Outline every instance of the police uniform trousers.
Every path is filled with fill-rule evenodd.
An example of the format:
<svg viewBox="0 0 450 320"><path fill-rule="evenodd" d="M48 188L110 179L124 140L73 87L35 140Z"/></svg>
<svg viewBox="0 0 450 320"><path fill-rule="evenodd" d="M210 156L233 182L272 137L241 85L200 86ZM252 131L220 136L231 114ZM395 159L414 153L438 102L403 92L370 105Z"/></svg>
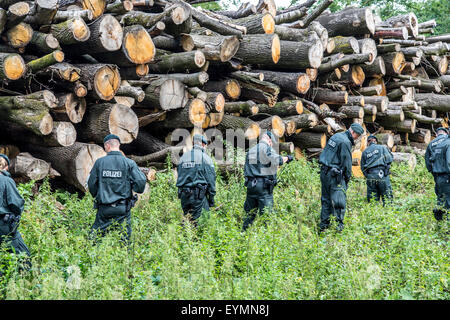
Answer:
<svg viewBox="0 0 450 320"><path fill-rule="evenodd" d="M450 176L447 174L434 174L435 180L435 191L437 198L437 206L445 208L446 210L450 210ZM435 213L435 216L437 220L441 220L443 215L443 211Z"/></svg>
<svg viewBox="0 0 450 320"><path fill-rule="evenodd" d="M205 196L200 200L196 192L196 188L180 188L180 199L182 208L184 215L190 214L191 218L195 226L197 221L201 215L203 210L209 211L209 205L207 197Z"/></svg>
<svg viewBox="0 0 450 320"><path fill-rule="evenodd" d="M376 169L368 172L366 179L367 191L367 201L370 202L373 198L377 201L382 200L384 205L386 202L386 200L392 200L393 194L392 188L389 176L385 176L383 170L381 169ZM381 175L380 171L383 172Z"/></svg>
<svg viewBox="0 0 450 320"><path fill-rule="evenodd" d="M12 232L10 223L6 223L0 218L0 246L6 246L9 252L13 252L17 254L25 253L27 257L22 261L23 265L19 267L19 270L28 269L32 266L31 262L29 258L30 256L30 252L23 239L18 229Z"/></svg>
<svg viewBox="0 0 450 320"><path fill-rule="evenodd" d="M320 230L323 230L329 227L330 221L330 215L334 215L338 223L338 228L342 230L344 223L344 219L346 200L345 195L347 188L347 186L344 180L340 181L340 177L336 176L332 176L331 170L326 170L325 167L322 167L320 175L321 185L321 220L319 226ZM342 198L340 201L342 205L343 203L343 208L339 209L335 208L334 204L332 200L333 194L337 192L339 191Z"/></svg>
<svg viewBox="0 0 450 320"><path fill-rule="evenodd" d="M108 205L99 205L95 220L91 228L95 233L99 233L103 237L111 227L117 227L119 230L124 231L123 225L125 224L126 232L126 237L122 237L123 241L124 240L130 241L132 231L131 228L131 214L130 210L126 211L126 205L125 203L114 206Z"/></svg>
<svg viewBox="0 0 450 320"><path fill-rule="evenodd" d="M256 179L256 184L254 183L252 178L250 178L247 187L247 194L246 199L244 205L244 209L247 214L243 224L243 230L245 230L251 225L258 214L262 215L264 211L271 212L273 208L274 203L273 198L273 190L271 191L266 187L264 185L264 179Z"/></svg>

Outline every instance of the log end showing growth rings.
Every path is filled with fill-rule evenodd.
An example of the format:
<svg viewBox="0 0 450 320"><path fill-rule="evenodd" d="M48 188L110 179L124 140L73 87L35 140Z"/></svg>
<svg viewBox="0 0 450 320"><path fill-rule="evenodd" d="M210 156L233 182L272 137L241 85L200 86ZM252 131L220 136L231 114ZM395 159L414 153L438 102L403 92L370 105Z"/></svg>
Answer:
<svg viewBox="0 0 450 320"><path fill-rule="evenodd" d="M302 94L304 94L309 91L310 85L310 79L307 74L303 74L299 76L297 80L297 91Z"/></svg>
<svg viewBox="0 0 450 320"><path fill-rule="evenodd" d="M310 67L315 68L319 68L321 64L323 56L323 46L321 42L322 41L318 41L313 45L311 46L308 52L308 56L310 65Z"/></svg>
<svg viewBox="0 0 450 320"><path fill-rule="evenodd" d="M90 30L82 18L76 17L71 21L70 28L75 39L80 42L83 42L89 39L90 35Z"/></svg>
<svg viewBox="0 0 450 320"><path fill-rule="evenodd" d="M106 156L106 153L103 148L95 144L83 144L83 147L79 151L74 161L76 170L75 177L76 175L76 181L78 182L77 187L81 189L86 191L86 183L91 170L96 160L101 157Z"/></svg>
<svg viewBox="0 0 450 320"><path fill-rule="evenodd" d="M46 114L41 120L39 124L39 130L43 135L47 135L51 133L53 129L53 119L50 114Z"/></svg>
<svg viewBox="0 0 450 320"><path fill-rule="evenodd" d="M101 68L95 75L94 80L94 84L97 95L102 99L108 101L112 99L116 93L120 86L121 79L119 72L117 68L112 66L106 65Z"/></svg>
<svg viewBox="0 0 450 320"><path fill-rule="evenodd" d="M224 62L228 61L235 55L238 50L240 45L239 40L236 36L231 36L233 37L227 37L222 44L221 48L220 57L221 61Z"/></svg>
<svg viewBox="0 0 450 320"><path fill-rule="evenodd" d="M137 116L132 109L124 105L116 104L110 114L109 121L109 128L111 133L120 137L121 143L126 144L132 142L137 137L139 128L139 121Z"/></svg>
<svg viewBox="0 0 450 320"><path fill-rule="evenodd" d="M1 73L8 79L11 80L16 80L21 78L24 74L26 70L26 65L23 59L20 55L16 54L9 54L4 60L3 66L2 67L3 69Z"/></svg>
<svg viewBox="0 0 450 320"><path fill-rule="evenodd" d="M137 25L132 27L132 29L126 32L123 41L123 48L130 61L136 64L145 64L151 62L154 58L156 51L154 44L150 36L143 26Z"/></svg>
<svg viewBox="0 0 450 320"><path fill-rule="evenodd" d="M117 19L116 19L111 15L105 15L100 24L100 31L101 29L100 37L100 41L105 49L109 51L116 51L120 49L122 45L123 35L123 31L121 26Z"/></svg>
<svg viewBox="0 0 450 320"><path fill-rule="evenodd" d="M281 53L281 47L280 40L278 36L279 35L274 35L272 41L272 59L274 63L277 63L279 61Z"/></svg>
<svg viewBox="0 0 450 320"><path fill-rule="evenodd" d="M375 32L375 22L372 10L368 8L366 8L365 13L365 17L367 28L370 32L373 36Z"/></svg>
<svg viewBox="0 0 450 320"><path fill-rule="evenodd" d="M194 58L195 64L200 68L204 66L206 62L206 59L204 53L200 50L196 50Z"/></svg>
<svg viewBox="0 0 450 320"><path fill-rule="evenodd" d="M68 122L57 122L59 123L55 123L55 127L57 140L60 145L63 146L69 146L73 145L76 141L77 134L75 128L72 123Z"/></svg>
<svg viewBox="0 0 450 320"><path fill-rule="evenodd" d="M194 126L199 127L203 127L206 117L206 108L205 103L201 100L196 98L191 101L191 102L189 106L189 117L190 121Z"/></svg>
<svg viewBox="0 0 450 320"><path fill-rule="evenodd" d="M270 13L268 13L264 15L264 16L261 20L262 26L266 34L273 34L275 30L275 21L273 17Z"/></svg>

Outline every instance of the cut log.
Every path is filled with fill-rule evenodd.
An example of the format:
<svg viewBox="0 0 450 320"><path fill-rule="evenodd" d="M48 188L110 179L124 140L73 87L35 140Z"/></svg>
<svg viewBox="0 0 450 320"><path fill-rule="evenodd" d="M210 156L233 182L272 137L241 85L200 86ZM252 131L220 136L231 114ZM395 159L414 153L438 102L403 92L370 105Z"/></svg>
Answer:
<svg viewBox="0 0 450 320"><path fill-rule="evenodd" d="M328 73L338 68L348 64L359 64L366 63L371 61L373 56L372 53L363 53L359 54L353 54L347 55L341 58L334 59L330 59L328 62L321 64L318 68L319 73L323 74L324 73Z"/></svg>
<svg viewBox="0 0 450 320"><path fill-rule="evenodd" d="M35 50L42 53L50 53L56 50L56 49L60 49L58 40L51 34L47 34L35 31L34 31L30 42L28 46L33 49L33 52Z"/></svg>
<svg viewBox="0 0 450 320"><path fill-rule="evenodd" d="M17 177L25 179L24 181L28 181L32 180L34 181L38 181L42 180L48 176L50 172L50 164L44 160L33 157L32 155L26 152L22 152L10 161L9 171L14 178L18 178Z"/></svg>
<svg viewBox="0 0 450 320"><path fill-rule="evenodd" d="M258 122L258 124L261 130L269 130L274 133L277 137L281 137L284 135L285 131L285 125L282 119L278 116L275 115Z"/></svg>
<svg viewBox="0 0 450 320"><path fill-rule="evenodd" d="M83 9L90 9L93 13L93 18L95 19L102 15L104 13L106 6L107 0L81 0L82 5Z"/></svg>
<svg viewBox="0 0 450 320"><path fill-rule="evenodd" d="M90 37L90 30L84 21L84 20L78 17L73 18L58 24L52 24L50 27L50 33L58 40L61 45L69 45L87 41Z"/></svg>
<svg viewBox="0 0 450 320"><path fill-rule="evenodd" d="M73 123L78 123L82 120L86 110L86 99L77 97L76 95L72 93L67 94L63 94L58 97L58 106L52 109L51 110L52 116L55 120L60 121L69 121Z"/></svg>
<svg viewBox="0 0 450 320"><path fill-rule="evenodd" d="M362 119L364 116L364 109L362 106L352 105L345 105L338 109L338 112L343 113L349 118L357 118Z"/></svg>
<svg viewBox="0 0 450 320"><path fill-rule="evenodd" d="M379 144L381 144L386 145L391 150L394 145L394 137L392 134L388 133L380 133L375 135L377 139Z"/></svg>
<svg viewBox="0 0 450 320"><path fill-rule="evenodd" d="M299 132L301 133L294 134L291 136L289 136L289 141L295 142L294 143L294 144L302 149L311 148L322 148L322 149L326 146L327 138L325 133L305 132Z"/></svg>
<svg viewBox="0 0 450 320"><path fill-rule="evenodd" d="M88 144L76 142L72 146L66 147L42 147L34 145L31 151L32 155L42 159L50 163L53 168L57 170L65 181L82 191L86 191L87 185L87 179L94 164L97 159L106 155L106 153L103 148L95 144Z"/></svg>
<svg viewBox="0 0 450 320"><path fill-rule="evenodd" d="M160 54L158 49L155 63L149 65L150 71L158 73L181 72L185 72L200 71L205 64L206 60L205 56L202 51L199 50L187 52Z"/></svg>
<svg viewBox="0 0 450 320"><path fill-rule="evenodd" d="M256 105L260 113L274 115L276 115L280 117L284 117L295 116L303 113L303 103L299 100L286 100L284 101L277 102L274 106L270 107L270 106L264 104L260 104Z"/></svg>
<svg viewBox="0 0 450 320"><path fill-rule="evenodd" d="M26 70L26 66L24 61L19 54L9 53L0 53L0 80L17 80L24 76Z"/></svg>
<svg viewBox="0 0 450 320"><path fill-rule="evenodd" d="M376 105L377 107L377 111L380 112L385 112L387 109L389 103L389 99L387 97L381 96L366 96L365 95L364 100L366 104Z"/></svg>
<svg viewBox="0 0 450 320"><path fill-rule="evenodd" d="M299 9L280 14L274 16L274 20L277 25L292 22L296 22L300 19L307 15L307 8L301 8Z"/></svg>
<svg viewBox="0 0 450 320"><path fill-rule="evenodd" d="M263 70L255 70L253 71L261 73L264 75L264 79L277 85L283 90L291 92L295 94L305 94L309 90L310 86L310 80L308 76L304 73L297 73L279 72Z"/></svg>
<svg viewBox="0 0 450 320"><path fill-rule="evenodd" d="M30 25L27 24L23 22L21 22L6 32L6 35L8 42L9 45L14 48L22 48L26 46L31 41L33 33L33 30Z"/></svg>
<svg viewBox="0 0 450 320"><path fill-rule="evenodd" d="M134 25L123 28L123 39L121 49L113 52L106 52L94 55L95 57L102 61L114 61L114 63L120 66L127 67L137 65L135 64L141 65L149 63L153 61L156 54L156 50L153 41L145 28L140 25Z"/></svg>
<svg viewBox="0 0 450 320"><path fill-rule="evenodd" d="M246 101L226 102L224 105L224 112L230 114L238 114L242 116L248 116L257 114L259 111L259 106L261 105L257 105L253 100L250 100ZM267 107L271 109L272 108L267 106Z"/></svg>
<svg viewBox="0 0 450 320"><path fill-rule="evenodd" d="M50 24L53 20L57 12L58 8L58 0L35 0L34 3L33 12L26 18L25 22L37 26Z"/></svg>
<svg viewBox="0 0 450 320"><path fill-rule="evenodd" d="M151 82L149 86L145 90L145 96L144 101L152 106L152 107L164 110L172 110L182 108L185 106L188 100L187 91L186 91L183 83L177 80L173 79L160 78Z"/></svg>
<svg viewBox="0 0 450 320"><path fill-rule="evenodd" d="M274 67L282 69L294 69L317 68L321 65L321 61L323 56L323 46L321 41L317 36L317 40L313 39L307 42L280 41L280 57L277 64L272 64L273 68Z"/></svg>
<svg viewBox="0 0 450 320"><path fill-rule="evenodd" d="M30 61L27 63L27 67L31 72L35 73L52 65L57 63L61 63L64 59L64 54L63 52L59 50L55 50L55 51L44 56L40 58Z"/></svg>
<svg viewBox="0 0 450 320"><path fill-rule="evenodd" d="M106 52L118 51L122 47L123 30L120 24L112 15L107 14L101 16L89 25L89 29L90 37L85 41L72 46L67 47L67 49L77 54L84 53L92 54ZM145 43L141 44L145 46Z"/></svg>
<svg viewBox="0 0 450 320"><path fill-rule="evenodd" d="M233 73L229 75L240 83L241 91L241 97L254 100L256 102L267 104L272 107L277 101L280 91L280 87L270 82L265 81L261 81L252 77L243 74Z"/></svg>
<svg viewBox="0 0 450 320"><path fill-rule="evenodd" d="M408 140L415 142L424 143L428 144L431 140L431 131L427 129L421 128L417 128L415 133L409 133L408 136Z"/></svg>
<svg viewBox="0 0 450 320"><path fill-rule="evenodd" d="M397 132L414 133L416 129L416 120L414 119L406 119L402 122L390 123L385 125L384 123L383 126L388 129L396 130ZM378 118L378 114L377 112L377 116Z"/></svg>
<svg viewBox="0 0 450 320"><path fill-rule="evenodd" d="M246 35L241 39L239 48L236 53L234 57L241 60L245 64L249 64L270 65L277 64L280 58L281 49L280 45L280 41L278 35L275 34L271 35ZM256 51L259 54L255 54Z"/></svg>
<svg viewBox="0 0 450 320"><path fill-rule="evenodd" d="M380 95L382 91L382 86L380 85L377 85L373 86L363 87L356 90L355 91L360 94L366 96Z"/></svg>
<svg viewBox="0 0 450 320"><path fill-rule="evenodd" d="M407 153L394 152L392 153L394 162L399 163L406 163L412 171L416 167L417 161L415 154Z"/></svg>
<svg viewBox="0 0 450 320"><path fill-rule="evenodd" d="M50 108L56 107L57 103L57 99L50 91L44 90L27 95L19 96L0 96L0 111L3 121L10 121L39 135L46 135L51 133L53 128L53 120L49 113Z"/></svg>
<svg viewBox="0 0 450 320"><path fill-rule="evenodd" d="M222 130L232 129L235 130L234 133L236 135L242 134L242 136L249 140L253 140L260 136L261 129L257 123L247 118L234 116L224 114L222 121L217 127L217 129Z"/></svg>
<svg viewBox="0 0 450 320"><path fill-rule="evenodd" d="M221 92L224 96L225 97L232 100L236 100L240 97L241 93L241 87L238 81L237 81L233 79L225 79L227 80L208 81L203 87L204 91L217 92Z"/></svg>
<svg viewBox="0 0 450 320"><path fill-rule="evenodd" d="M322 88L318 87L320 88L314 88L312 92L312 101L318 103L324 103L333 105L340 104L346 104L348 101L348 97L349 99L348 93L345 91L335 91L327 89Z"/></svg>
<svg viewBox="0 0 450 320"><path fill-rule="evenodd" d="M328 31L329 36L350 36L370 34L375 34L375 25L372 10L368 8L358 8L350 7L347 9L339 12L328 14L322 14L316 20L325 27Z"/></svg>
<svg viewBox="0 0 450 320"><path fill-rule="evenodd" d="M330 52L328 53L333 54L338 53L351 54L355 53L356 54L360 53L360 49L359 44L356 38L349 36L350 37L337 36L332 38L331 38L334 42L334 49Z"/></svg>
<svg viewBox="0 0 450 320"><path fill-rule="evenodd" d="M311 113L307 114L303 114L292 116L286 118L282 118L286 126L286 133L287 135L291 135L295 133L299 129L305 129L312 128L316 127L318 123L318 119L316 115L314 113Z"/></svg>
<svg viewBox="0 0 450 320"><path fill-rule="evenodd" d="M134 2L125 0L126 1L119 1L108 4L107 4L106 8L106 12L115 14L120 15L125 14L133 10L133 3Z"/></svg>
<svg viewBox="0 0 450 320"><path fill-rule="evenodd" d="M322 2L309 12L307 16L300 21L300 27L305 28L323 12L333 3L333 0L323 0Z"/></svg>
<svg viewBox="0 0 450 320"><path fill-rule="evenodd" d="M392 52L383 55L383 59L385 63L386 71L386 75L389 75L394 76L401 73L402 68L405 62L405 58L403 53L401 52Z"/></svg>
<svg viewBox="0 0 450 320"><path fill-rule="evenodd" d="M58 80L64 80L70 82L74 82L80 79L81 69L67 63L58 63L48 67L44 70L39 71L37 74L39 76L46 77L52 79L56 78Z"/></svg>
<svg viewBox="0 0 450 320"><path fill-rule="evenodd" d="M203 127L207 114L206 104L201 100L196 98L188 101L185 108L174 110L168 113L167 114L166 118L162 124L165 128L174 129L178 128L182 128Z"/></svg>
<svg viewBox="0 0 450 320"><path fill-rule="evenodd" d="M92 95L96 98L108 101L112 99L116 93L120 86L121 78L117 66L113 65L101 64L77 64L79 65L73 65L81 70L80 81L87 86L87 88L91 90Z"/></svg>
<svg viewBox="0 0 450 320"><path fill-rule="evenodd" d="M402 26L406 27L413 37L417 37L419 33L418 30L418 20L415 14L411 12L403 15L400 15L389 18L383 22L383 25L388 25L392 27L402 27Z"/></svg>
<svg viewBox="0 0 450 320"><path fill-rule="evenodd" d="M245 27L247 31L247 34L270 34L274 33L275 25L275 21L272 15L268 13L263 14L257 14L242 18L233 20L233 23Z"/></svg>
<svg viewBox="0 0 450 320"><path fill-rule="evenodd" d="M206 36L190 34L183 34L180 41L182 48L186 51L191 51L195 49L200 49L204 53L207 60L219 61L223 62L228 61L234 56L239 48L240 44L238 38L235 36Z"/></svg>
<svg viewBox="0 0 450 320"><path fill-rule="evenodd" d="M393 43L391 44L377 45L377 52L378 54L382 54L390 52L397 52L401 51L401 47L400 44L396 43Z"/></svg>
<svg viewBox="0 0 450 320"><path fill-rule="evenodd" d="M6 12L3 25L5 29L10 29L22 22L24 22L29 23L26 21L24 21L29 15L31 11L30 9L30 5L26 2L19 1L9 6L7 11Z"/></svg>
<svg viewBox="0 0 450 320"><path fill-rule="evenodd" d="M369 65L373 63L377 57L377 53L378 53L376 44L374 40L369 38L365 38L365 39L358 40L361 55L362 54L371 54L370 57L371 59L364 63Z"/></svg>
<svg viewBox="0 0 450 320"><path fill-rule="evenodd" d="M137 137L139 129L138 119L133 110L126 106L118 104L111 104L105 103L101 104L89 105L85 114L82 122L77 125L80 141L92 141L96 143L102 144L105 136L109 134L116 134L120 139L122 144L126 144L132 142Z"/></svg>

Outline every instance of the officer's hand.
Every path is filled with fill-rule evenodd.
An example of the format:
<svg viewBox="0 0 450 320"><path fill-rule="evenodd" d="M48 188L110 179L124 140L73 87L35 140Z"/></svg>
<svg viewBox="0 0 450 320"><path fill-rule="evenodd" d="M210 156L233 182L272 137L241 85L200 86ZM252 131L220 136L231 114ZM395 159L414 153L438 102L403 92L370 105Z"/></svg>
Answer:
<svg viewBox="0 0 450 320"><path fill-rule="evenodd" d="M288 155L287 158L288 158L287 163L288 163L294 160L294 157L292 155Z"/></svg>
<svg viewBox="0 0 450 320"><path fill-rule="evenodd" d="M209 199L208 203L209 205L209 207L214 207L215 205L214 199Z"/></svg>

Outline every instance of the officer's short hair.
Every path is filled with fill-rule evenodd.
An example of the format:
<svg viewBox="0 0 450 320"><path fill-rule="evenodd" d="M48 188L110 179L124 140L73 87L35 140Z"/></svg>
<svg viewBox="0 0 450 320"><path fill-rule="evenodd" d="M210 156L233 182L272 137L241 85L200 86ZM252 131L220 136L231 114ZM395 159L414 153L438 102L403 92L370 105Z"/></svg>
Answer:
<svg viewBox="0 0 450 320"><path fill-rule="evenodd" d="M0 170L1 170L5 169L8 165L7 160L2 157L0 157Z"/></svg>
<svg viewBox="0 0 450 320"><path fill-rule="evenodd" d="M112 147L116 147L120 146L120 144L119 140L115 139L110 139L108 140L104 143L105 145L108 144Z"/></svg>

